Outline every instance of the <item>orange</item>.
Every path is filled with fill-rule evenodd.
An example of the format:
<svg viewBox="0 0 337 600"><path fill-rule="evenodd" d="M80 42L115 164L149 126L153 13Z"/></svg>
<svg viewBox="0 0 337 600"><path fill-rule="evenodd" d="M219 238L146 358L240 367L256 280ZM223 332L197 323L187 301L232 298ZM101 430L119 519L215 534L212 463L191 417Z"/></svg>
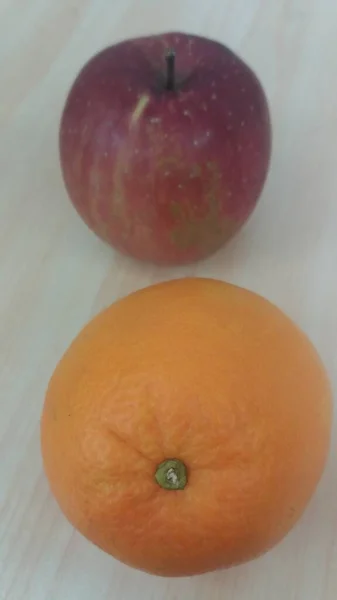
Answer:
<svg viewBox="0 0 337 600"><path fill-rule="evenodd" d="M332 416L331 392L325 371L315 350L304 334L277 308L254 293L215 280L183 279L147 288L115 303L90 322L75 340L58 365L49 385L41 422L42 450L45 469L53 493L68 520L90 540L118 559L137 568L161 575L191 575L247 561L268 550L290 530L303 512L319 481L328 453Z"/></svg>

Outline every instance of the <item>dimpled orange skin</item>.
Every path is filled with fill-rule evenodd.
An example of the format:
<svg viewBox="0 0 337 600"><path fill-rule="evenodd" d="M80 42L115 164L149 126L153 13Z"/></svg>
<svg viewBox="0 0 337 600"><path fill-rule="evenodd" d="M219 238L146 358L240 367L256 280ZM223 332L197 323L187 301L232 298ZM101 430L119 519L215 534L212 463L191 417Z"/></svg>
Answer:
<svg viewBox="0 0 337 600"><path fill-rule="evenodd" d="M147 288L115 303L86 326L63 357L50 381L41 422L42 451L45 469L53 493L67 518L87 538L118 559L139 569L165 576L192 575L247 561L266 551L283 538L302 514L320 479L328 453L332 415L331 392L325 371L315 350L304 334L272 304L251 292L214 280L200 279L182 279ZM182 491L164 490L155 480L156 467L165 460L174 458L183 461L188 470L188 483Z"/></svg>

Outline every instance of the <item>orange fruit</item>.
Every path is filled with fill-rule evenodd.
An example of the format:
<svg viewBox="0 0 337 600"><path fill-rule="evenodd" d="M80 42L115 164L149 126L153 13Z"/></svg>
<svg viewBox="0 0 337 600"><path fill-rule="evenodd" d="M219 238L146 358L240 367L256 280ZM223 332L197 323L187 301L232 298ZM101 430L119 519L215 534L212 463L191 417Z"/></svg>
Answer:
<svg viewBox="0 0 337 600"><path fill-rule="evenodd" d="M159 575L190 575L247 561L268 550L290 530L303 512L319 481L328 453L332 416L331 392L325 371L315 350L304 334L277 308L256 294L219 281L203 279L184 279L149 287L115 303L89 323L71 345L56 369L47 392L41 423L42 450L45 469L52 491L65 515L78 530L101 548L127 564Z"/></svg>

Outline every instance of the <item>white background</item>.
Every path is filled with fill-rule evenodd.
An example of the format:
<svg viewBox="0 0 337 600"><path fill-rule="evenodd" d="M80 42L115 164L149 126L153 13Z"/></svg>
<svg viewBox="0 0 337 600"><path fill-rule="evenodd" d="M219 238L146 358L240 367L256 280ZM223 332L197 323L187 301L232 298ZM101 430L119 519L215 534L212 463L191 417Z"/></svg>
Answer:
<svg viewBox="0 0 337 600"><path fill-rule="evenodd" d="M277 549L250 565L193 579L163 580L132 571L112 560L75 533L60 513L49 492L42 470L39 446L39 418L47 382L61 354L85 322L115 298L153 282L187 274L217 277L251 288L278 304L308 333L320 351L336 390L337 378L337 0L100 0L0 0L0 600L219 600L335 600L337 593L337 456L334 438L330 461L322 483L303 520ZM72 209L64 190L59 169L57 141L59 117L70 84L84 62L99 49L122 38L173 29L214 37L228 44L249 62L260 76L270 100L274 131L274 150L270 176L261 201L249 224L226 248L205 263L175 270L141 265L114 253L89 232Z"/></svg>

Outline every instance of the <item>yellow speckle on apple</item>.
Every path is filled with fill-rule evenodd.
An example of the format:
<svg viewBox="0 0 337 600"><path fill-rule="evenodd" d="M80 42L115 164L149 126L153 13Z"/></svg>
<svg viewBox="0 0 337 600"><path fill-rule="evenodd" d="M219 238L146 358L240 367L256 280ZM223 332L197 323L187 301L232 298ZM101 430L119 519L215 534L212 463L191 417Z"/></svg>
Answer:
<svg viewBox="0 0 337 600"><path fill-rule="evenodd" d="M138 122L147 106L150 100L150 98L148 95L144 94L139 99L133 112L131 116L130 122L130 126L131 128L135 126Z"/></svg>

